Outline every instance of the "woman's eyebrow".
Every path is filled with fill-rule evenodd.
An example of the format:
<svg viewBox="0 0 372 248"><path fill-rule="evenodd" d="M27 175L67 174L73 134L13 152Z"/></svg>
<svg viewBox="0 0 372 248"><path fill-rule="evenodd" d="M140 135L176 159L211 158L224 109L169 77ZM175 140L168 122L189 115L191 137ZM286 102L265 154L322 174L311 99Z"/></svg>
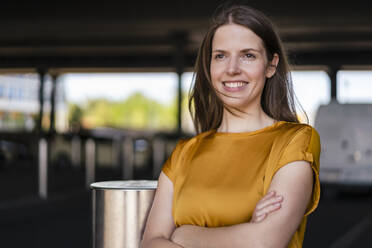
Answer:
<svg viewBox="0 0 372 248"><path fill-rule="evenodd" d="M242 50L239 52L243 52L242 53L254 51L259 53L260 51L261 53L261 50L253 48L246 48ZM224 53L228 52L222 49L216 49L211 52L213 53L219 52Z"/></svg>
<svg viewBox="0 0 372 248"><path fill-rule="evenodd" d="M257 53L261 52L261 50L253 48L247 48L240 51L243 53L252 51L259 52Z"/></svg>
<svg viewBox="0 0 372 248"><path fill-rule="evenodd" d="M216 49L212 51L213 53L218 52L224 53L227 52L221 49Z"/></svg>

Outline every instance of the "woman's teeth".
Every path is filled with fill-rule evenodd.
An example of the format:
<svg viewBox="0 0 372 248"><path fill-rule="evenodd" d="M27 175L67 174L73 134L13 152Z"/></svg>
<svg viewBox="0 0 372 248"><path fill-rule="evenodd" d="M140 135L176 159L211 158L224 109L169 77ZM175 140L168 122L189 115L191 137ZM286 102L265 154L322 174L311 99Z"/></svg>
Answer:
<svg viewBox="0 0 372 248"><path fill-rule="evenodd" d="M243 86L247 84L246 82L223 82L224 85L231 88L239 87Z"/></svg>

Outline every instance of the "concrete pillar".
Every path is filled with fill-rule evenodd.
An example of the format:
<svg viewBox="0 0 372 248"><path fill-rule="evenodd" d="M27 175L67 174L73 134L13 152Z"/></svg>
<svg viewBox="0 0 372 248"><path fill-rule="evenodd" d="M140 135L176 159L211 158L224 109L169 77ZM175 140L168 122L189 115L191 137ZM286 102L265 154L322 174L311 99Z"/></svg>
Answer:
<svg viewBox="0 0 372 248"><path fill-rule="evenodd" d="M337 101L337 73L339 69L339 67L335 66L330 66L327 72L330 78L331 82L331 100L333 101Z"/></svg>
<svg viewBox="0 0 372 248"><path fill-rule="evenodd" d="M178 32L173 33L172 37L173 37L175 47L174 54L175 67L178 78L177 91L178 102L177 103L177 129L178 133L182 133L182 74L184 73L185 61L185 47L187 43L187 33L182 31L178 31Z"/></svg>
<svg viewBox="0 0 372 248"><path fill-rule="evenodd" d="M40 198L45 199L47 198L48 194L48 143L46 139L42 137L39 141L38 148L38 194Z"/></svg>
<svg viewBox="0 0 372 248"><path fill-rule="evenodd" d="M45 70L41 69L38 71L39 77L39 90L38 94L39 104L39 117L37 121L37 130L40 134L42 131L42 122L44 111L44 97L45 79Z"/></svg>
<svg viewBox="0 0 372 248"><path fill-rule="evenodd" d="M95 178L96 157L96 145L94 140L92 139L88 139L85 144L85 166L86 182L86 186L88 189L93 182L94 182Z"/></svg>
<svg viewBox="0 0 372 248"><path fill-rule="evenodd" d="M55 121L56 103L56 96L57 86L58 76L56 75L52 75L52 85L50 101L51 105L50 116L50 120L49 133L53 134L54 132L55 134Z"/></svg>

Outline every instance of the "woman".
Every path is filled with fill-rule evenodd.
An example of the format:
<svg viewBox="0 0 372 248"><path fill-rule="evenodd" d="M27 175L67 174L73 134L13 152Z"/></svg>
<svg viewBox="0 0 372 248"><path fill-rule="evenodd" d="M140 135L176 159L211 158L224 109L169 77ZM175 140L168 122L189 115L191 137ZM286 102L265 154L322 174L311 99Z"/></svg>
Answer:
<svg viewBox="0 0 372 248"><path fill-rule="evenodd" d="M212 26L206 35L200 48L196 64L195 79L189 107L194 109L194 122L198 135L190 139L180 141L162 169L155 198L148 219L141 247L302 247L306 223L306 216L314 210L318 204L320 191L318 175L320 146L318 134L311 126L299 123L294 107L288 66L281 42L270 20L260 12L245 6L233 6L220 12L216 17Z"/></svg>

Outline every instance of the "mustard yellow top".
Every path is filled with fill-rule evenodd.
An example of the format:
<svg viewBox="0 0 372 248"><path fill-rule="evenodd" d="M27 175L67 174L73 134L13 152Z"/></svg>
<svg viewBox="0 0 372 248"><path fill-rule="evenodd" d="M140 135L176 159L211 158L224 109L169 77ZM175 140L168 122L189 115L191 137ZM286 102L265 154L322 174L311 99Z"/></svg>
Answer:
<svg viewBox="0 0 372 248"><path fill-rule="evenodd" d="M250 221L252 215L257 202L267 193L272 179L277 170L290 162L302 160L310 162L314 173L314 186L311 201L308 206L305 214L299 227L292 238L289 248L302 247L306 224L306 216L316 209L320 196L319 169L320 141L318 133L310 125L280 121L268 127L256 131L240 133L221 133L214 130L202 133L190 139L180 140L173 152L164 165L162 170L173 183L174 189L172 213L176 226L189 224L205 227L216 227L233 225Z"/></svg>

